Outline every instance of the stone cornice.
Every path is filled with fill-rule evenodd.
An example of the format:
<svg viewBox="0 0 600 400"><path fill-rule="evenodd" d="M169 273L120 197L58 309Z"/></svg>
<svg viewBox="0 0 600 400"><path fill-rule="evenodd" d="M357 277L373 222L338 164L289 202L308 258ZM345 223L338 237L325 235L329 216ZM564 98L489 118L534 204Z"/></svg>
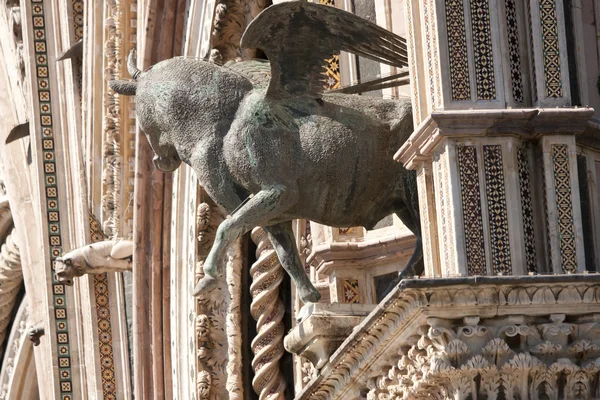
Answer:
<svg viewBox="0 0 600 400"><path fill-rule="evenodd" d="M307 264L313 266L318 270L320 274L326 274L328 269L336 263L341 262L348 266L357 267L365 267L375 263L381 263L383 259L388 261L393 258L398 258L412 253L414 248L415 238L413 234L406 229L392 235L372 238L364 241L350 242L337 242L321 244L313 247L312 251L307 260Z"/></svg>
<svg viewBox="0 0 600 400"><path fill-rule="evenodd" d="M593 114L594 110L590 108L561 108L549 109L539 108L535 109L474 110L454 111L442 111L434 112L429 116L418 126L410 137L394 156L396 161L404 163L407 168L414 169L416 163L430 159L433 151L445 137L457 138L492 136L512 136L528 138L533 138L543 135L566 135L582 133L586 128L587 122Z"/></svg>
<svg viewBox="0 0 600 400"><path fill-rule="evenodd" d="M569 316L600 312L600 275L575 274L571 275L535 276L478 277L403 280L353 332L333 355L315 378L309 382L302 392L297 395L296 399L342 399L364 387L371 371L375 371L395 355L393 350L403 340L414 334L420 322L428 317L461 318L472 316L487 318L504 315L546 315L550 312L565 314Z"/></svg>

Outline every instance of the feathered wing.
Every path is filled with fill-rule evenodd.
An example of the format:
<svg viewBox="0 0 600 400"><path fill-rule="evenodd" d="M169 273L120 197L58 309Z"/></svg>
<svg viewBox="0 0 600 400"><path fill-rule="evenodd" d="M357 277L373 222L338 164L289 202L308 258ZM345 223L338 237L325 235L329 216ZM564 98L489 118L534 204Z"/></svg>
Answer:
<svg viewBox="0 0 600 400"><path fill-rule="evenodd" d="M222 66L243 76L252 82L255 87L267 87L271 76L271 67L269 61L258 59L249 59L251 60L237 61L229 61Z"/></svg>
<svg viewBox="0 0 600 400"><path fill-rule="evenodd" d="M319 97L324 90L324 60L343 50L383 63L399 67L407 66L407 56L406 41L393 33L353 14L330 6L315 4L302 0L283 3L269 7L260 13L248 26L241 40L241 48L259 48L268 56L271 67L271 77L266 95L272 98L283 98L297 96Z"/></svg>

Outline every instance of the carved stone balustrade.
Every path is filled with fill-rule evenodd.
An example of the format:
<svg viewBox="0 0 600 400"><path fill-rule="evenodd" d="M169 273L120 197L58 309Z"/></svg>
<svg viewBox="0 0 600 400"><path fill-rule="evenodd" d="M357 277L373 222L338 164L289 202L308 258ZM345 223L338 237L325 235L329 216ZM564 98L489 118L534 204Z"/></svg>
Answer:
<svg viewBox="0 0 600 400"><path fill-rule="evenodd" d="M521 400L548 399L599 399L598 375L600 371L600 275L574 274L553 276L479 277L405 280L357 327L298 395L296 399L460 399L476 398Z"/></svg>
<svg viewBox="0 0 600 400"><path fill-rule="evenodd" d="M585 271L585 263L578 180L575 135L584 131L594 110L587 108L565 108L559 109L480 110L476 111L435 111L418 127L394 157L408 168L417 169L426 276L505 275L520 275L530 273L571 273Z"/></svg>
<svg viewBox="0 0 600 400"><path fill-rule="evenodd" d="M287 351L306 358L319 370L328 361L329 357L343 342L360 322L374 309L375 305L349 304L323 304L318 303L305 306L303 310L306 314L303 318L284 339L284 345Z"/></svg>

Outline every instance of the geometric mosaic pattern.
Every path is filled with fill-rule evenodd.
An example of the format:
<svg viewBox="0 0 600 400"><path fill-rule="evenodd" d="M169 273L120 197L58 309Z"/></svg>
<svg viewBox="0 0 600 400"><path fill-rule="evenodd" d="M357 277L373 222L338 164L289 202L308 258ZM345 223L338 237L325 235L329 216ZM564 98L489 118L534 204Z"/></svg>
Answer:
<svg viewBox="0 0 600 400"><path fill-rule="evenodd" d="M478 100L492 100L496 98L493 57L488 0L471 0L470 2L473 42L477 96Z"/></svg>
<svg viewBox="0 0 600 400"><path fill-rule="evenodd" d="M462 199L463 217L466 251L467 270L469 275L486 275L487 271L486 267L485 250L481 204L480 188L476 150L475 146L458 146L458 157L461 193Z"/></svg>
<svg viewBox="0 0 600 400"><path fill-rule="evenodd" d="M564 144L552 144L552 156L554 172L554 182L555 198L557 210L559 241L561 261L561 265L564 272L577 272L575 238L573 222L573 213L569 164L568 146Z"/></svg>
<svg viewBox="0 0 600 400"><path fill-rule="evenodd" d="M326 78L324 86L328 89L337 89L341 87L340 61L339 55L333 55L333 57L326 60L325 70L325 74ZM319 0L319 4L324 4L332 6L336 6L334 0Z"/></svg>
<svg viewBox="0 0 600 400"><path fill-rule="evenodd" d="M354 279L345 279L343 285L343 289L344 303L350 304L355 303L360 303L359 288L358 280Z"/></svg>
<svg viewBox="0 0 600 400"><path fill-rule="evenodd" d="M104 400L117 400L114 358L112 339L110 304L107 273L94 275L94 285L97 320L97 330L99 341L99 349L101 373L103 397ZM107 239L101 228L100 222L91 214L89 214L90 234L92 243L100 242Z"/></svg>
<svg viewBox="0 0 600 400"><path fill-rule="evenodd" d="M512 89L512 93L514 101L522 103L524 101L520 54L519 43L519 36L517 14L515 0L505 0L506 16L507 30L509 53L509 58L511 77Z"/></svg>
<svg viewBox="0 0 600 400"><path fill-rule="evenodd" d="M462 0L445 0L446 19L448 40L451 89L452 101L468 100L471 98L470 93L470 85L468 65L466 36L465 31L465 20L463 2Z"/></svg>
<svg viewBox="0 0 600 400"><path fill-rule="evenodd" d="M544 71L545 93L546 97L557 98L562 97L562 88L560 59L558 30L555 0L539 0L542 41Z"/></svg>
<svg viewBox="0 0 600 400"><path fill-rule="evenodd" d="M32 22L34 37L34 48L36 72L35 78L32 82L37 92L39 102L40 120L42 135L41 140L43 155L44 181L44 192L41 196L46 203L47 212L48 236L50 250L53 302L55 321L58 363L59 391L61 400L73 400L72 371L65 287L63 283L56 281L54 277L55 260L62 254L62 241L60 227L60 221L54 133L53 128L52 109L48 63L48 51L44 5L41 0L31 0Z"/></svg>
<svg viewBox="0 0 600 400"><path fill-rule="evenodd" d="M533 215L532 198L528 158L525 147L519 147L517 156L518 160L519 185L520 189L523 225L525 252L527 268L527 272L537 272L537 264Z"/></svg>
<svg viewBox="0 0 600 400"><path fill-rule="evenodd" d="M507 213L502 156L502 149L501 145L484 145L483 147L486 193L488 209L490 237L492 258L492 270L493 274L499 274L508 275L512 274Z"/></svg>
<svg viewBox="0 0 600 400"><path fill-rule="evenodd" d="M72 8L74 35L74 41L77 41L83 38L84 20L84 4L83 0L72 0ZM76 71L77 76L77 80L76 84L79 89L80 100L81 100L82 76L82 58L78 57L73 64L73 67Z"/></svg>

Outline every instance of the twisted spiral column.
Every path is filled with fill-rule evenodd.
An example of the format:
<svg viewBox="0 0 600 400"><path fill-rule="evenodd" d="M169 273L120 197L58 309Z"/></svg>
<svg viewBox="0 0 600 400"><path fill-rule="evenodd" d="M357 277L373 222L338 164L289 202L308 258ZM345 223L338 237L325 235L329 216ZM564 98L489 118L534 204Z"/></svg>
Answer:
<svg viewBox="0 0 600 400"><path fill-rule="evenodd" d="M257 335L250 345L255 356L251 363L255 374L252 384L255 392L259 395L260 400L284 399L285 381L279 369L279 361L284 353L283 341L284 331L283 317L285 309L279 293L279 288L284 276L284 272L265 232L262 228L258 227L251 232L251 237L257 246L257 261L252 265L250 272L252 279L250 290L252 296L251 315L257 322Z"/></svg>
<svg viewBox="0 0 600 400"><path fill-rule="evenodd" d="M0 343L1 347L0 355L3 351L4 342L7 334L7 329L10 322L17 295L20 289L22 280L22 270L19 250L13 240L14 227L11 232L7 237L4 244L2 244L0 251Z"/></svg>

